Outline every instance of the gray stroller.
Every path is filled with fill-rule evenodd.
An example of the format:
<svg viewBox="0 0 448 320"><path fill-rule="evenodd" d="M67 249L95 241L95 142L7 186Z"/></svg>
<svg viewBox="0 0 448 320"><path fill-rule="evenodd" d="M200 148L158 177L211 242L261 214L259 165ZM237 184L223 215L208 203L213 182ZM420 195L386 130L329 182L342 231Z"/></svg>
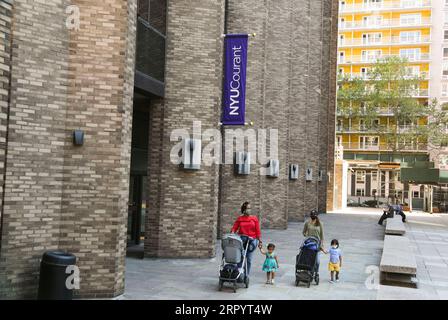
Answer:
<svg viewBox="0 0 448 320"><path fill-rule="evenodd" d="M239 283L244 283L245 287L249 288L249 278L247 275L247 265L246 254L249 247L250 239L249 237L245 242L238 234L227 234L223 236L221 244L223 251L222 261L221 262L219 276L219 290L221 291L225 282L232 283L234 292L235 292Z"/></svg>

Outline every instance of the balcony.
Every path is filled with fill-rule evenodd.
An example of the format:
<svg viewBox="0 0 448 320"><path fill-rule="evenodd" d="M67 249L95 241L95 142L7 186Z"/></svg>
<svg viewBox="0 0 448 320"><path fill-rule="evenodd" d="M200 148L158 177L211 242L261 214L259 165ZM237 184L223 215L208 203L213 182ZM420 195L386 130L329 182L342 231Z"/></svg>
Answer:
<svg viewBox="0 0 448 320"><path fill-rule="evenodd" d="M355 13L359 12L380 11L384 10L387 11L401 10L420 9L431 9L431 0L409 1L404 0L398 1L394 1L384 1L380 3L358 4L347 4L339 6L339 13Z"/></svg>
<svg viewBox="0 0 448 320"><path fill-rule="evenodd" d="M340 143L337 147L342 146L344 151L373 151L386 152L390 152L394 151L390 144L382 143L376 144L372 144L356 142L348 142L344 143ZM426 143L408 143L406 144L402 143L398 143L395 151L416 152L428 152L428 147Z"/></svg>
<svg viewBox="0 0 448 320"><path fill-rule="evenodd" d="M402 46L405 45L426 44L430 44L431 40L430 36L422 36L409 39L405 39L401 37L398 36L386 37L378 39L354 38L352 39L343 39L338 41L338 48L351 47L365 47L370 46L374 47L387 46L398 45Z"/></svg>
<svg viewBox="0 0 448 320"><path fill-rule="evenodd" d="M414 98L429 98L429 90L427 89L417 89L419 90L414 90L411 92L411 96Z"/></svg>
<svg viewBox="0 0 448 320"><path fill-rule="evenodd" d="M358 79L367 80L371 80L371 75L370 77L369 73L361 72L355 73L357 72L354 72L350 73L339 73L339 76L338 81L347 80ZM411 79L418 78L422 80L429 80L430 76L429 72L425 71L422 71L417 73L412 73L408 76L404 78Z"/></svg>
<svg viewBox="0 0 448 320"><path fill-rule="evenodd" d="M341 57L341 55L338 59L338 64L340 65L349 64L347 65L354 64L372 64L377 62L388 57L397 57L406 58L410 62L419 63L430 62L430 54L418 54L411 56L404 56L396 54L386 55L387 54L381 55L371 55L356 55L345 57Z"/></svg>
<svg viewBox="0 0 448 320"><path fill-rule="evenodd" d="M377 21L370 21L362 20L348 21L340 22L338 26L339 26L339 31L345 31L354 29L358 30L363 29L374 29L397 28L404 28L413 27L411 28L420 27L431 27L431 18L420 18L422 19L409 20L409 21L397 19L384 19Z"/></svg>
<svg viewBox="0 0 448 320"><path fill-rule="evenodd" d="M164 96L165 58L165 36L154 28L145 20L139 17L137 27L136 56L136 62L135 67L136 71L135 76L135 85L136 87L159 96Z"/></svg>
<svg viewBox="0 0 448 320"><path fill-rule="evenodd" d="M392 133L396 129L398 133L404 133L413 131L416 127L416 125L400 125L396 128L390 124L390 126L386 125L376 125L368 127L364 125L355 125L348 126L344 125L336 125L336 132L341 134L344 133L355 133L353 134L362 133L375 133L379 134Z"/></svg>

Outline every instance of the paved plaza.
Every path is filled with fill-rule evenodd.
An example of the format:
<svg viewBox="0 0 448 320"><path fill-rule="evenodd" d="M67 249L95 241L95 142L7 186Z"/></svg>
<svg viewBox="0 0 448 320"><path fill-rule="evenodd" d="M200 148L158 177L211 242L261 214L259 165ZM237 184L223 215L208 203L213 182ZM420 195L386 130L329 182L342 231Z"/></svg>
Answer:
<svg viewBox="0 0 448 320"><path fill-rule="evenodd" d="M328 256L322 254L320 267L321 283L317 286L313 284L310 288L295 286L294 264L299 245L303 238L301 234L304 223L290 223L288 230L262 230L264 244L275 242L280 264L275 286L265 284L265 273L260 270L265 258L257 251L254 255L250 287L238 289L237 294L230 288L218 292L218 272L221 254L220 243L217 244L217 257L212 259L144 259L128 258L126 262L126 292L119 299L267 299L370 299L448 299L448 215L431 215L427 213L412 213L408 215L407 236L411 241L418 264L417 276L419 284L417 289L387 286L368 286L373 271L380 264L385 228L377 224L381 209L366 209L352 208L343 213L332 213L319 215L325 226L325 245L327 249L332 238L339 239L344 256L340 283L332 284L328 282L329 276L327 269Z"/></svg>

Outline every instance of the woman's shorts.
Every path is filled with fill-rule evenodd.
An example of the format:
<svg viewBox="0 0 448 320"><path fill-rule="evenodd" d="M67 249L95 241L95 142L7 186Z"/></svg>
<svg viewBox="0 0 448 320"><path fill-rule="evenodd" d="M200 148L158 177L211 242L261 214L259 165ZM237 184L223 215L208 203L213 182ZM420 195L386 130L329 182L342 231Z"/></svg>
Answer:
<svg viewBox="0 0 448 320"><path fill-rule="evenodd" d="M334 271L339 272L340 270L340 264L338 263L331 263L331 261L328 265L328 270L330 271Z"/></svg>

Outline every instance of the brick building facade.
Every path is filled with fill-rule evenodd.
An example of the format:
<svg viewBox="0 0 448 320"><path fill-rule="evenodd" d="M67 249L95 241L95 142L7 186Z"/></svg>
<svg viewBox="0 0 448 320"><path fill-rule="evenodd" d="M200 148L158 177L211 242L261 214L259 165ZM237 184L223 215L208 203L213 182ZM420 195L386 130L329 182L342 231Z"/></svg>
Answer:
<svg viewBox="0 0 448 320"><path fill-rule="evenodd" d="M45 250L64 249L77 255L81 274L81 287L77 294L83 297L111 297L123 293L126 249L131 243L141 243L146 257L214 257L216 239L229 228L243 201L251 201L254 213L260 216L263 227L286 228L288 220L302 220L304 213L314 207L325 212L328 180L333 175L337 4L336 0L268 0L260 1L214 0L180 1L160 0L111 0L107 1L53 0L34 2L23 0L0 0L0 171L1 199L0 298L35 298L40 258ZM248 120L253 122L253 129L279 129L279 178L269 178L258 174L260 164L252 165L250 175L235 176L233 165L202 166L199 171L185 171L170 162L171 132L175 129L192 127L194 121L201 121L202 129L220 129L223 46L222 33L257 33L249 42L246 103ZM67 8L76 5L80 13L80 29L66 27ZM84 130L85 144L76 147L72 140L73 130ZM289 164L299 164L299 180L288 180ZM313 168L313 181L305 181L306 168ZM323 174L322 182L317 179L319 169Z"/></svg>

